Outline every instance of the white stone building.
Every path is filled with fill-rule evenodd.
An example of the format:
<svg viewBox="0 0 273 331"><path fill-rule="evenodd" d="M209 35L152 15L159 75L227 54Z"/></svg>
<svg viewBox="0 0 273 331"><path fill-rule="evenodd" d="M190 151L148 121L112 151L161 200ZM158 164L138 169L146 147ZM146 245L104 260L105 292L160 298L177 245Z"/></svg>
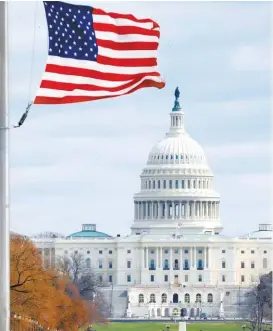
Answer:
<svg viewBox="0 0 273 331"><path fill-rule="evenodd" d="M98 280L104 283L103 291L111 304L111 317L147 317L151 318L168 317L176 315L197 317L204 313L208 316L243 317L247 311L245 292L257 283L260 274L264 274L272 271L272 224L260 224L257 231L241 237L233 238L221 235L223 227L220 220L220 195L215 191L213 176L202 147L186 133L184 122L184 115L179 103L179 92L177 88L175 104L170 115L170 128L166 136L153 147L141 175L141 189L134 197L134 222L131 227L131 234L125 237L113 237L97 231L95 224L84 224L81 231L66 237L51 234L32 238L43 254L45 266L54 265L57 256L69 255L74 252L82 253L86 258L86 264L97 274Z"/></svg>

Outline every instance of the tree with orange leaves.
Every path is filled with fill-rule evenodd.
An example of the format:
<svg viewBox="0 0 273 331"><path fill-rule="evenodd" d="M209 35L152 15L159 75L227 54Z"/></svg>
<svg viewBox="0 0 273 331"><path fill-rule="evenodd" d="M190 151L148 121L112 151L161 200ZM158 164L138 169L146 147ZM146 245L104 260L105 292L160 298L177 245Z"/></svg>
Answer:
<svg viewBox="0 0 273 331"><path fill-rule="evenodd" d="M87 301L82 300L77 288L72 284L70 284L70 280L54 270L47 270L43 268L42 262L40 254L35 246L28 238L18 235L12 235L11 240L11 271L10 275L11 307L11 311L33 318L41 324L52 329L57 328L60 330L77 330L79 326L92 322L97 315L96 311L90 306Z"/></svg>

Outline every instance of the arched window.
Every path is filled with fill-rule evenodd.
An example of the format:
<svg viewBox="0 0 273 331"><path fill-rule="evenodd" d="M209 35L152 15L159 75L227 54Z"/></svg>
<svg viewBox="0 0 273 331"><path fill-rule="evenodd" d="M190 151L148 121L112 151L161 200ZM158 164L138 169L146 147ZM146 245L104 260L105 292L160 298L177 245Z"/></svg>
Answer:
<svg viewBox="0 0 273 331"><path fill-rule="evenodd" d="M144 303L144 295L143 294L139 294L138 301L140 303Z"/></svg>
<svg viewBox="0 0 273 331"><path fill-rule="evenodd" d="M89 268L91 267L91 262L90 258L87 258L86 261L86 267Z"/></svg>
<svg viewBox="0 0 273 331"><path fill-rule="evenodd" d="M161 297L161 301L162 303L166 303L167 301L167 294L165 293L163 293Z"/></svg>
<svg viewBox="0 0 273 331"><path fill-rule="evenodd" d="M263 268L267 268L267 258L263 258Z"/></svg>
<svg viewBox="0 0 273 331"><path fill-rule="evenodd" d="M213 301L213 296L210 292L207 297L207 301L208 303L212 303Z"/></svg>
<svg viewBox="0 0 273 331"><path fill-rule="evenodd" d="M201 302L201 294L198 293L196 296L196 302Z"/></svg>
<svg viewBox="0 0 273 331"><path fill-rule="evenodd" d="M150 297L150 301L151 303L155 303L156 302L155 298L155 294L151 294Z"/></svg>
<svg viewBox="0 0 273 331"><path fill-rule="evenodd" d="M179 269L179 264L178 259L175 259L174 264L174 269L177 270Z"/></svg>
<svg viewBox="0 0 273 331"><path fill-rule="evenodd" d="M190 296L187 292L184 296L184 302L186 303L190 303Z"/></svg>

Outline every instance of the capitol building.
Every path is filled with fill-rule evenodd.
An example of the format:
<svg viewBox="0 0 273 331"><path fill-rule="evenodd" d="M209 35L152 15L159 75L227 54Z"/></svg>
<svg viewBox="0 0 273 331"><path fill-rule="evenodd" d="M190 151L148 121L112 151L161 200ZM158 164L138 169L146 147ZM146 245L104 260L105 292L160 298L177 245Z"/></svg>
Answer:
<svg viewBox="0 0 273 331"><path fill-rule="evenodd" d="M131 226L131 233L126 236L113 236L100 232L94 224L82 224L82 230L64 237L48 233L32 238L42 255L45 267L54 266L57 258L80 253L86 261L86 266L95 273L98 281L103 284L101 288L110 306L111 318L167 318L175 316L196 317L200 316L234 318L246 316L248 309L245 293L258 283L260 275L272 271L272 225L257 221L257 231L236 237L229 237L222 234L223 228L220 215L220 194L215 190L213 173L208 164L204 150L187 132L184 114L179 102L179 90L176 88L174 105L170 113L170 123L169 130L165 137L153 146L140 176L140 190L133 196L134 212L134 220Z"/></svg>

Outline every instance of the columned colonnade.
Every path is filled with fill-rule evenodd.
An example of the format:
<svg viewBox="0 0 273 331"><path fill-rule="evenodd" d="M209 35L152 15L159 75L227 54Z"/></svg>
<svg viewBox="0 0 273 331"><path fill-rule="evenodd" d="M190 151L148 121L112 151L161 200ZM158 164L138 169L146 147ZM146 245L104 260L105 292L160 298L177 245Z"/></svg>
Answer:
<svg viewBox="0 0 273 331"><path fill-rule="evenodd" d="M202 259L204 263L203 264L204 269L211 267L210 251L210 247L184 247L176 248L162 247L152 248L154 250L155 250L154 256L155 264L156 269L160 269L164 267L164 259L168 257L170 264L170 269L173 270L174 264L175 259L179 259L179 269L183 269L183 263L184 259L187 259L189 263L189 269L196 268L198 259ZM141 253L142 269L149 269L149 258L150 256L149 252L151 248L147 247L141 248ZM200 256L197 252L202 248L202 255ZM164 254L163 250L167 249L169 254ZM188 255L183 252L186 248L188 251ZM174 252L174 250L178 251L177 255Z"/></svg>
<svg viewBox="0 0 273 331"><path fill-rule="evenodd" d="M205 218L214 219L218 219L220 210L220 201L134 201L135 211L135 220L158 219L201 219Z"/></svg>

